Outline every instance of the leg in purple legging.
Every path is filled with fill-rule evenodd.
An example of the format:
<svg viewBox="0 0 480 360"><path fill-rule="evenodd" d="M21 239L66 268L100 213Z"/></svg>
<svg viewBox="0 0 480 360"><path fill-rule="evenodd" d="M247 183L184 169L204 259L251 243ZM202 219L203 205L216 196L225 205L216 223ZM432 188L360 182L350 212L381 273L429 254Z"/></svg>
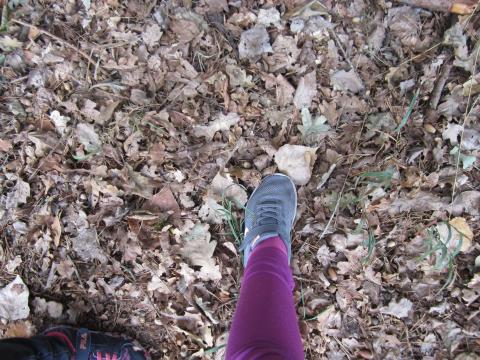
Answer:
<svg viewBox="0 0 480 360"><path fill-rule="evenodd" d="M227 346L226 360L245 360L262 359L275 360L286 359L291 360L304 359L303 347L298 325L292 293L294 285L285 247L283 241L278 237L274 237L260 243L251 254L246 267L239 299L233 321Z"/></svg>

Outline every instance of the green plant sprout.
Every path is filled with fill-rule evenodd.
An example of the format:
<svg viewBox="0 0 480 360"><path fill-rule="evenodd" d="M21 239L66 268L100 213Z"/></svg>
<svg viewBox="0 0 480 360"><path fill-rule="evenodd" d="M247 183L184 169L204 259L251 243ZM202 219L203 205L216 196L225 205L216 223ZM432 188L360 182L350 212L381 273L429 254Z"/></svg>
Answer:
<svg viewBox="0 0 480 360"><path fill-rule="evenodd" d="M242 209L246 210L245 207L237 202L230 200L226 195L228 188L234 185L239 186L245 189L244 187L238 184L232 184L225 189L222 194L222 207L216 210L223 218L226 222L230 229L230 233L233 237L237 246L240 246L243 240L243 230L244 220L238 217L236 213L236 209Z"/></svg>
<svg viewBox="0 0 480 360"><path fill-rule="evenodd" d="M463 234L450 225L448 222L442 222L447 226L448 232L447 238L443 239L436 226L433 226L427 229L428 235L426 239L426 251L418 260L423 260L435 254L435 263L434 268L439 271L447 271L447 278L445 283L439 291L441 291L450 285L455 280L455 259L461 249L463 241ZM453 249L453 250L448 246L453 237L452 227L460 236L458 243Z"/></svg>

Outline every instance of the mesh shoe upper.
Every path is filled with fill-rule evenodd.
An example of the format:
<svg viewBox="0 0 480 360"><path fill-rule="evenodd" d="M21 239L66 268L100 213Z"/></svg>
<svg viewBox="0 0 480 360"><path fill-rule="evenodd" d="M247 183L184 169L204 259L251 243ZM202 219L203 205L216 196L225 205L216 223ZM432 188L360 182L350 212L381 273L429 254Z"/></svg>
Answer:
<svg viewBox="0 0 480 360"><path fill-rule="evenodd" d="M288 176L281 174L273 174L264 178L261 183L255 190L248 200L245 211L245 230L244 239L241 248L244 252L244 264L245 266L254 247L263 241L271 237L278 235L284 242L288 252L289 261L291 256L291 239L290 234L295 218L297 206L297 196L295 186L292 181Z"/></svg>

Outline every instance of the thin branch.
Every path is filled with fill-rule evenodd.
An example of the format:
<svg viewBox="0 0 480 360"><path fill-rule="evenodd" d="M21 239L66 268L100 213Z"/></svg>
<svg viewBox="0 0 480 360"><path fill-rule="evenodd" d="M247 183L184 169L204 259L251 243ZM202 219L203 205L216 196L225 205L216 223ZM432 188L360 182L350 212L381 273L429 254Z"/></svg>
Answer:
<svg viewBox="0 0 480 360"><path fill-rule="evenodd" d="M453 65L449 63L448 63L443 66L441 73L436 82L430 98L430 108L435 109L437 108L444 87L449 75ZM445 60L449 62L449 59Z"/></svg>

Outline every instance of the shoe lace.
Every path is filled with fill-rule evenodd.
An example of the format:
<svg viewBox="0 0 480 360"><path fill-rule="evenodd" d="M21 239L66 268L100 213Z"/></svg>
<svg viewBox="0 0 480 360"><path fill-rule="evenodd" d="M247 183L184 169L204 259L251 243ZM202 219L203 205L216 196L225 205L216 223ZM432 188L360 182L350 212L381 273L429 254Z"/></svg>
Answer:
<svg viewBox="0 0 480 360"><path fill-rule="evenodd" d="M110 354L112 353L104 352L102 355L102 352L98 351L97 350L96 356L96 360L118 360L118 357L116 353ZM104 354L104 358L103 356Z"/></svg>
<svg viewBox="0 0 480 360"><path fill-rule="evenodd" d="M281 207L277 201L268 200L257 204L255 224L259 226L266 225L278 225L279 223Z"/></svg>

